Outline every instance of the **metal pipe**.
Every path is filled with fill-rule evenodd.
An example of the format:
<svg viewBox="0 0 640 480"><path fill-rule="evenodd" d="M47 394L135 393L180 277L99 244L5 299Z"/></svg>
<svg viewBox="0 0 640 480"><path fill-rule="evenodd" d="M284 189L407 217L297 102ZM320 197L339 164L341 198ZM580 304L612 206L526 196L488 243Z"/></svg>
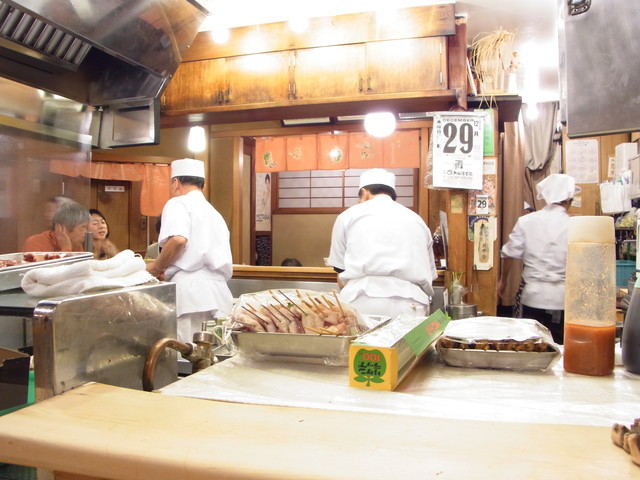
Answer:
<svg viewBox="0 0 640 480"><path fill-rule="evenodd" d="M196 373L210 366L214 363L215 359L213 352L213 348L215 344L215 336L210 332L206 330L207 326L207 322L203 322L202 330L194 333L193 338L195 345L191 354L182 356L193 363L192 373Z"/></svg>
<svg viewBox="0 0 640 480"><path fill-rule="evenodd" d="M159 355L168 347L180 352L183 356L188 357L194 350L195 345L186 343L170 338L163 338L159 340L149 349L143 370L142 383L143 381L143 391L154 391L153 379L155 368Z"/></svg>
<svg viewBox="0 0 640 480"><path fill-rule="evenodd" d="M164 338L159 340L150 348L145 361L142 378L144 391L154 391L153 378L158 357L165 348L171 348L181 353L182 357L190 361L193 365L193 374L210 366L214 363L215 359L213 352L214 341L215 337L211 332L206 331L206 321L202 326L202 331L195 332L193 336L194 343L185 343L175 339L169 338Z"/></svg>

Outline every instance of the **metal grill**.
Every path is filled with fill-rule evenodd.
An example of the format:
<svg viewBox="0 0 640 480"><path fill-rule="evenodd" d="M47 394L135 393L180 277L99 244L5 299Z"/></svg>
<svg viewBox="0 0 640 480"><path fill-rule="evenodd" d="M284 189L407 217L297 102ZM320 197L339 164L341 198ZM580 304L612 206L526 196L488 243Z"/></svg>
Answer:
<svg viewBox="0 0 640 480"><path fill-rule="evenodd" d="M74 36L5 3L0 1L0 36L25 47L35 50L48 56L53 57L75 69L82 61L91 48L91 45Z"/></svg>

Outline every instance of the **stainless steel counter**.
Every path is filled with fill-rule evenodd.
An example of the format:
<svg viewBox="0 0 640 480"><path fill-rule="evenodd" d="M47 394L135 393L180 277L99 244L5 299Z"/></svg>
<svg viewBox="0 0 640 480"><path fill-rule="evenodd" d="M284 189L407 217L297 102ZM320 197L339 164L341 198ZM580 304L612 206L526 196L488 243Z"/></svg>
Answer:
<svg viewBox="0 0 640 480"><path fill-rule="evenodd" d="M0 291L0 315L11 316L31 316L38 303L42 299L28 295L20 288L10 290Z"/></svg>

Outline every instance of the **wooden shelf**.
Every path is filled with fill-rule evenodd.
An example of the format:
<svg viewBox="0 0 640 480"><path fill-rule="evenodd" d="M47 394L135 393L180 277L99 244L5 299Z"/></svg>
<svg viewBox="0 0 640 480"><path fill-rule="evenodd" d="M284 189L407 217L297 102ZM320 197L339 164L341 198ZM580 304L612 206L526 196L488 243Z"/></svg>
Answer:
<svg viewBox="0 0 640 480"><path fill-rule="evenodd" d="M502 131L504 122L517 122L522 103L522 97L515 95L468 95L467 100L468 108L486 108L497 107L499 111L499 118L500 128Z"/></svg>

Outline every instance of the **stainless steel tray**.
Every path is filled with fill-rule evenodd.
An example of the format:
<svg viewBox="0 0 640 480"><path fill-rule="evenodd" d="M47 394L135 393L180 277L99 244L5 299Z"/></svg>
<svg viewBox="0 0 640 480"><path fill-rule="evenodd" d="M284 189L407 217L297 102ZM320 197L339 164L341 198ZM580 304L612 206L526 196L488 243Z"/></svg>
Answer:
<svg viewBox="0 0 640 480"><path fill-rule="evenodd" d="M19 252L0 255L0 260L11 260L22 261L25 253L31 253L37 256L49 254L70 255L70 256L58 259L45 260L0 268L0 291L10 290L20 288L22 279L25 274L32 269L53 266L70 264L94 258L92 252Z"/></svg>
<svg viewBox="0 0 640 480"><path fill-rule="evenodd" d="M307 334L296 334L255 332L232 332L232 338L239 351L253 355L267 355L272 360L280 361L285 360L303 363L324 364L339 366L347 366L349 347L351 343L358 336L334 336Z"/></svg>
<svg viewBox="0 0 640 480"><path fill-rule="evenodd" d="M543 371L547 370L560 355L560 352L553 347L555 351L549 352L530 352L506 350L488 350L444 348L439 341L436 345L436 350L445 363L450 366L474 368L502 369L519 371L536 370Z"/></svg>
<svg viewBox="0 0 640 480"><path fill-rule="evenodd" d="M359 335L340 336L304 334L232 331L231 335L233 342L241 353L257 356L268 356L268 360L330 365L331 366L348 366L349 347L352 341L356 339ZM378 317L381 322L372 328L369 332L389 322L389 317Z"/></svg>

